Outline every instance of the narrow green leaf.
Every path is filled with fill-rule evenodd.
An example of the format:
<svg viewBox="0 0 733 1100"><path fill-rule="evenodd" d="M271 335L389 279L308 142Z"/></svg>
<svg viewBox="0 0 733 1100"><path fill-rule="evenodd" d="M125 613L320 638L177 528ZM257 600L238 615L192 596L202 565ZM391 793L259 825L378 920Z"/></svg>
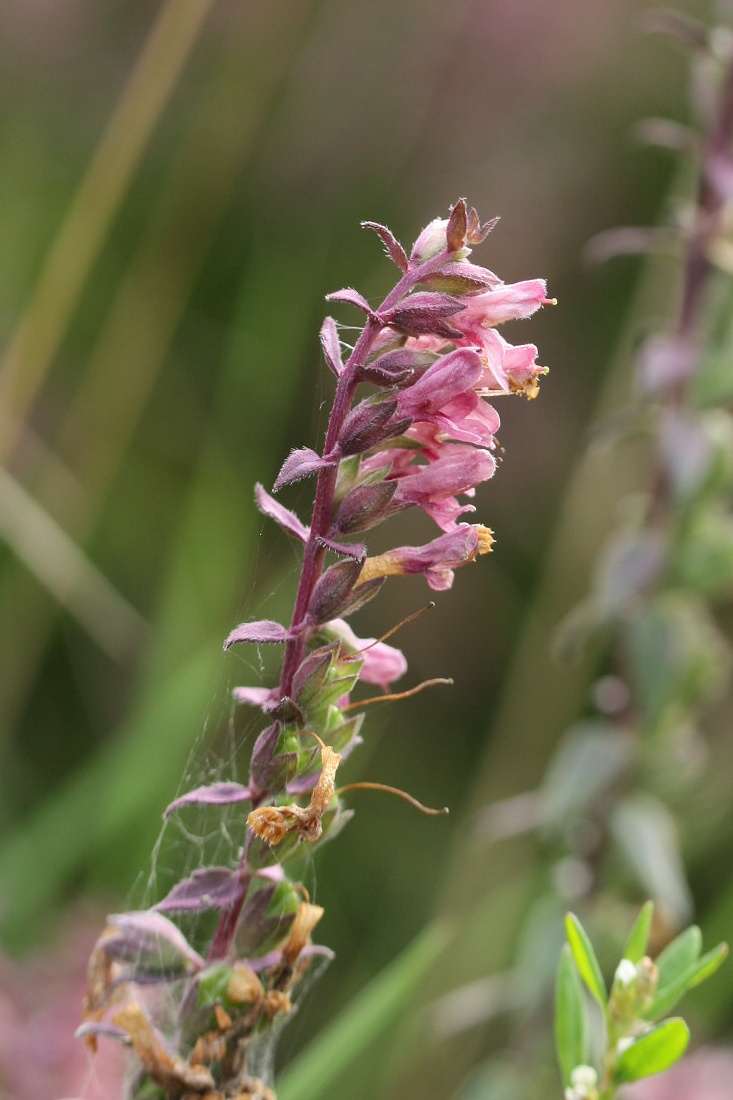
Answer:
<svg viewBox="0 0 733 1100"><path fill-rule="evenodd" d="M642 908L635 921L624 946L623 957L636 964L647 954L649 937L655 904L651 901L647 901Z"/></svg>
<svg viewBox="0 0 733 1100"><path fill-rule="evenodd" d="M645 1019L657 1019L665 1015L675 1006L685 993L700 984L714 973L722 964L728 953L728 947L726 943L722 943L695 962L674 980L666 984L663 988L658 990L650 1006L644 1013Z"/></svg>
<svg viewBox="0 0 733 1100"><path fill-rule="evenodd" d="M570 1074L575 1067L587 1062L588 1032L588 1024L582 987L570 946L566 944L562 949L557 970L555 990L555 1034L556 1050L564 1085L570 1086Z"/></svg>
<svg viewBox="0 0 733 1100"><path fill-rule="evenodd" d="M692 925L679 934L659 955L655 960L659 973L658 992L662 991L665 987L675 981L695 963L701 954L702 946L702 935L698 926Z"/></svg>
<svg viewBox="0 0 733 1100"><path fill-rule="evenodd" d="M340 1016L281 1076L278 1083L278 1100L317 1100L328 1092L355 1060L396 1023L414 997L416 987L434 963L446 944L448 934L444 925L434 924L409 946L403 954L374 979Z"/></svg>
<svg viewBox="0 0 733 1100"><path fill-rule="evenodd" d="M566 918L566 932L568 941L575 963L582 978L590 992L605 1012L607 1005L607 992L601 970L593 948L587 935L578 918L572 913L567 913Z"/></svg>
<svg viewBox="0 0 733 1100"><path fill-rule="evenodd" d="M614 1078L616 1084L627 1083L662 1072L679 1060L686 1050L690 1038L688 1026L681 1018L672 1018L653 1028L636 1040L619 1055L616 1066Z"/></svg>

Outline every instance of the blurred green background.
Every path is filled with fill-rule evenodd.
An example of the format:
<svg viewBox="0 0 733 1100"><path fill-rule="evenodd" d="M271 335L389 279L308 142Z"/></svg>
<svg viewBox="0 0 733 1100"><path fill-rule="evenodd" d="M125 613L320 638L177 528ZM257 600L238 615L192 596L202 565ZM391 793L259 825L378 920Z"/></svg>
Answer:
<svg viewBox="0 0 733 1100"><path fill-rule="evenodd" d="M164 808L186 776L199 780L215 740L231 728L230 687L258 676L257 659L220 653L223 636L244 617L286 614L296 581L294 549L254 510L252 483L270 484L291 445L319 445L332 387L317 346L326 292L353 284L374 301L389 288L393 270L361 219L386 222L406 245L460 195L501 223L474 258L509 281L544 276L560 306L505 332L509 340L535 342L550 370L538 402L502 404L504 463L478 499L478 516L497 533L496 553L460 575L431 615L401 635L413 682L444 674L456 683L372 715L349 775L403 786L427 803L452 807L450 819L426 819L381 796L355 795L356 820L318 859L315 896L328 910L318 934L339 956L287 1034L282 1053L293 1054L441 910L468 919L438 986L442 990L508 965L523 907L548 872L531 841L487 857L473 815L483 803L534 787L565 724L586 707L585 670L552 664L547 631L585 590L588 564L634 469L606 463L568 490L604 391L617 384L623 402L624 341L641 267L634 259L591 270L582 259L587 239L618 224L650 224L661 216L675 168L671 156L634 145L630 128L645 115L687 118L687 65L681 52L635 29L639 0L351 0L178 0L100 4L95 0L7 0L0 9L1 95L0 314L6 348L0 363L0 453L7 470L0 487L0 927L9 952L44 943L79 899L98 899L100 911L119 909L148 865ZM361 612L353 625L362 635L382 633L429 598L423 583L406 581ZM429 1039L432 1077L448 1094L474 1059L502 1037L479 1030L457 1050ZM393 529L402 542L428 534L419 517L406 516ZM417 1074L398 1085L401 1096L422 1094ZM711 872L698 874L702 902L712 900Z"/></svg>

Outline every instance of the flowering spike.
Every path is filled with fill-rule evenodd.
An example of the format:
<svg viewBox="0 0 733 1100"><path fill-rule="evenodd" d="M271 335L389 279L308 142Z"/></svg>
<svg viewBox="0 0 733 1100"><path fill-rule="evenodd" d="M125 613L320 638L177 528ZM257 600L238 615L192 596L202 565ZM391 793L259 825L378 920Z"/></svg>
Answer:
<svg viewBox="0 0 733 1100"><path fill-rule="evenodd" d="M499 415L487 398L518 393L534 397L541 373L534 344L510 345L494 328L504 320L526 318L549 301L543 279L505 285L494 273L467 261L470 251L491 229L462 198L445 218L434 219L419 234L409 259L386 227L370 222L402 276L376 309L350 287L328 297L360 309L367 319L345 362L335 320L326 318L319 334L325 360L337 383L322 453L305 446L291 451L278 474L274 492L316 474L313 507L308 526L258 484L254 493L258 509L303 545L302 566L290 624L264 620L241 623L226 637L225 650L242 643L284 646L280 673L268 685L234 688L233 700L254 707L264 719L252 745L247 785L222 779L182 794L167 807L166 817L190 807L228 811L223 837L231 831L233 855L218 866L192 868L151 911L112 917L92 955L84 1032L90 1045L103 1035L125 1041L137 1055L136 1095L275 1098L272 1090L251 1072L250 1043L264 1039L291 1010L293 997L314 957L331 958L329 950L309 941L323 910L311 905L292 868L299 845L334 837L351 818L335 787L337 771L361 740L365 710L375 703L404 699L447 679L433 679L396 693L391 688L408 672L404 654L381 638L359 638L345 619L378 593L389 577L421 573L434 591L451 587L455 570L492 548L489 528L458 521L473 509L477 486L494 474ZM442 533L420 546L401 546L368 556L367 545L351 540L413 505L435 520ZM175 1015L148 989L163 982L175 984ZM360 683L373 685L383 693L359 702L351 700ZM343 786L393 791L432 814L409 796L379 783ZM163 912L187 923L192 943ZM378 390L366 396L358 391L364 382Z"/></svg>

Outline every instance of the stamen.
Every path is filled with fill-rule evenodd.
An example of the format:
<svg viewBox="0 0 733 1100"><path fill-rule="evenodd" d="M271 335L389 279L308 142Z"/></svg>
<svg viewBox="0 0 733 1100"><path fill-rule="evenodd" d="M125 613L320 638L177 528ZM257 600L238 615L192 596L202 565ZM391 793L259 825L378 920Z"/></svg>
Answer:
<svg viewBox="0 0 733 1100"><path fill-rule="evenodd" d="M408 690L398 693L391 693L384 695L371 697L367 699L350 703L341 708L342 713L352 709L359 708L378 703L401 700L416 695L429 686L444 685L452 686L454 682L451 678L434 678L423 682Z"/></svg>
<svg viewBox="0 0 733 1100"><path fill-rule="evenodd" d="M338 789L337 794L340 795L348 791L362 789L377 790L397 795L412 805L423 813L429 815L447 815L449 812L449 808L436 809L427 807L405 791L391 786L380 783L367 781L362 781L347 785Z"/></svg>
<svg viewBox="0 0 733 1100"><path fill-rule="evenodd" d="M435 607L435 601L430 601L427 605L410 614L382 635L355 653L349 653L342 656L341 660L347 660L364 653L376 645L384 642L391 637L401 629L427 612Z"/></svg>

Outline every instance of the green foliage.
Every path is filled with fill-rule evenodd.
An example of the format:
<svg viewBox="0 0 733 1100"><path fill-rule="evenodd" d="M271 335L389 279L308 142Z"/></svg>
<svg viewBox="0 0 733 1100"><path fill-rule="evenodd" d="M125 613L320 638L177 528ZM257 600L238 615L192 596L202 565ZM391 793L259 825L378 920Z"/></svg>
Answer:
<svg viewBox="0 0 733 1100"><path fill-rule="evenodd" d="M627 938L623 952L623 957L636 964L647 954L647 950L654 911L654 904L648 900L642 907Z"/></svg>
<svg viewBox="0 0 733 1100"><path fill-rule="evenodd" d="M590 940L579 920L574 914L568 913L566 917L566 930L567 938L574 962L580 975L589 991L604 1011L607 1006L607 993L601 969Z"/></svg>
<svg viewBox="0 0 733 1100"><path fill-rule="evenodd" d="M622 960L617 968L610 995L606 995L600 967L589 938L578 918L570 912L566 918L567 943L562 951L556 979L555 1008L555 1029L556 1051L563 1081L572 1100L590 1095L574 1088L578 1076L589 1075L599 1086L592 1095L600 1100L613 1100L619 1086L666 1070L682 1056L688 1045L689 1029L682 1019L672 1018L654 1024L672 1008L683 995L715 972L727 956L727 945L722 944L701 958L702 938L699 928L691 926L674 939L657 958L656 965L646 954L653 918L653 903L647 902L641 910L627 938ZM581 979L602 1009L605 1033L605 1048L597 1070L587 1066L587 1035L590 1024L580 986Z"/></svg>
<svg viewBox="0 0 733 1100"><path fill-rule="evenodd" d="M681 1018L672 1018L646 1032L622 1049L617 1059L613 1078L615 1084L624 1084L659 1073L669 1068L685 1053L689 1040L689 1029Z"/></svg>

